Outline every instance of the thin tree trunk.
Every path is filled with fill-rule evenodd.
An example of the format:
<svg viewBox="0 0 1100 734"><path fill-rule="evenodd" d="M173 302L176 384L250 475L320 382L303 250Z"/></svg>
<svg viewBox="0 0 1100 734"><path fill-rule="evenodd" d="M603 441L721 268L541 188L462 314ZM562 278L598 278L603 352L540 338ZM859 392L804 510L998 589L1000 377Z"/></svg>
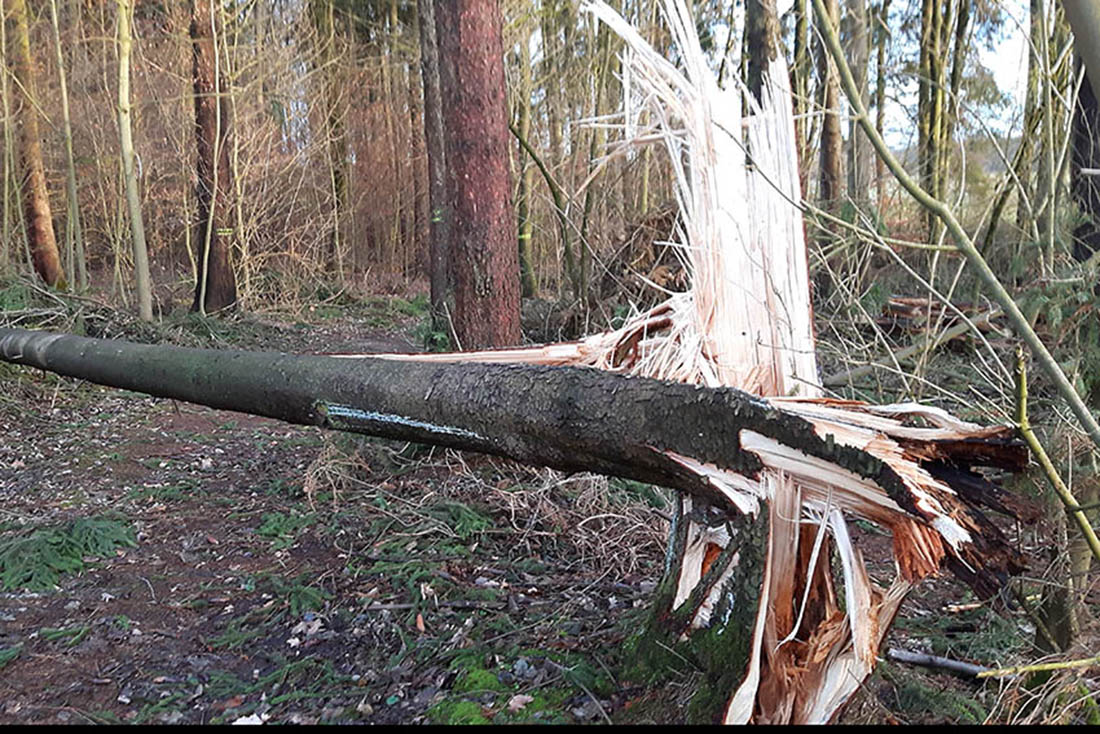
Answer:
<svg viewBox="0 0 1100 734"><path fill-rule="evenodd" d="M519 189L517 205L518 233L518 252L521 282L521 297L528 298L535 296L537 288L532 261L532 235L531 198L534 169L528 165L528 155L522 143L518 143L518 167ZM517 92L518 122L520 137L525 141L529 138L531 118L531 78L530 71L531 63L529 47L530 38L521 39L520 63L521 83Z"/></svg>
<svg viewBox="0 0 1100 734"><path fill-rule="evenodd" d="M580 254L580 293L576 295L587 308L592 304L595 294L592 289L591 278L593 245L588 238L596 194L596 185L590 180L585 189L579 240ZM610 30L593 19L598 25L596 32L596 61L597 67L593 76L592 111L590 117L597 117L601 114L607 78L610 67ZM586 180L595 173L598 150L606 136L602 129L597 128L590 131Z"/></svg>
<svg viewBox="0 0 1100 734"><path fill-rule="evenodd" d="M193 63L192 70L198 155L197 162L198 234L195 241L199 243L198 278L192 310L205 314L231 307L237 302L235 275L231 263L231 251L234 239L232 194L234 190L230 160L230 145L231 117L224 96L219 61L215 43L220 27L220 7L211 0L193 0L190 32L192 41Z"/></svg>
<svg viewBox="0 0 1100 734"><path fill-rule="evenodd" d="M835 67L822 47L819 51L819 76L822 81L822 107L824 112L821 137L819 199L826 210L834 210L842 197L841 181L842 140L840 127L839 86ZM837 0L826 0L826 9L835 24L839 22L839 11Z"/></svg>
<svg viewBox="0 0 1100 734"><path fill-rule="evenodd" d="M810 51L810 17L809 0L796 0L796 20L794 46L794 63L792 70L794 106L801 190L804 197L807 195L806 172L810 157L810 131L811 125L809 114L812 106L810 97L812 66Z"/></svg>
<svg viewBox="0 0 1100 734"><path fill-rule="evenodd" d="M876 122L875 126L880 136L884 134L886 94L886 49L891 37L889 26L889 7L892 0L881 0L876 26ZM881 159L875 155L875 169L877 204L879 212L885 214L885 188L886 174L885 165Z"/></svg>
<svg viewBox="0 0 1100 734"><path fill-rule="evenodd" d="M777 40L779 36L779 27L775 0L748 0L745 13L745 54L747 58L747 82L748 88L753 97L759 100L763 86L763 80L778 52Z"/></svg>
<svg viewBox="0 0 1100 734"><path fill-rule="evenodd" d="M345 111L339 75L333 0L313 0L310 7L315 31L320 48L318 52L323 100L325 113L326 147L328 158L332 199L332 229L327 257L327 267L336 277L338 284L343 285L345 278L344 239L342 235L343 219L347 208L346 139L344 124Z"/></svg>
<svg viewBox="0 0 1100 734"><path fill-rule="evenodd" d="M438 332L446 328L447 300L450 294L450 216L447 189L447 172L444 137L442 102L440 84L440 64L434 12L435 0L418 0L418 15L421 67L424 95L424 135L428 161L428 192L430 212L429 225L430 279L431 299L434 327Z"/></svg>
<svg viewBox="0 0 1100 734"><path fill-rule="evenodd" d="M130 61L132 45L131 30L133 7L128 0L118 0L117 30L119 65L118 94L118 116L121 154L131 229L137 293L140 319L151 322L153 318L149 263L135 162L132 134L132 121L130 97Z"/></svg>
<svg viewBox="0 0 1100 734"><path fill-rule="evenodd" d="M520 342L519 303L519 269L514 237L515 221L511 200L507 112L501 38L501 19L497 0L456 0L435 6L448 178L448 191L452 214L452 268L455 290L455 331L463 349L512 344Z"/></svg>
<svg viewBox="0 0 1100 734"><path fill-rule="evenodd" d="M870 38L868 20L867 0L847 0L849 33L849 62L852 66L855 81L865 105L869 107L868 82L868 68L870 57ZM857 120L849 120L848 145L848 192L856 207L862 211L866 211L870 203L870 194L872 178L872 153L869 142L861 132Z"/></svg>
<svg viewBox="0 0 1100 734"><path fill-rule="evenodd" d="M56 243L42 157L38 125L34 63L31 56L27 12L25 0L5 0L7 28L12 34L15 47L11 67L19 94L20 107L16 121L19 132L24 217L29 247L34 269L47 284L58 289L66 289L67 283Z"/></svg>
<svg viewBox="0 0 1100 734"><path fill-rule="evenodd" d="M76 268L79 289L84 290L88 286L80 210L77 190L73 146L73 139L68 94L67 75L59 24L56 0L50 0L51 23L53 28L59 79L66 158L67 191L66 253L69 260L68 266L70 272Z"/></svg>
<svg viewBox="0 0 1100 734"><path fill-rule="evenodd" d="M10 186L13 166L14 144L7 68L7 5L0 2L0 11L3 11L4 17L0 18L0 63L4 73L0 73L0 110L3 114L3 150L0 154L3 158L2 169L3 180L2 189L2 227L0 227L0 270L6 269L11 261L12 235L12 213L11 208L12 190Z"/></svg>
<svg viewBox="0 0 1100 734"><path fill-rule="evenodd" d="M1035 121L1040 113L1039 91L1043 65L1041 53L1042 43L1042 15L1044 11L1044 0L1030 0L1029 9L1029 49L1027 79L1024 106L1023 131L1020 144L1022 150L1020 182L1016 215L1016 226L1020 229L1024 239L1031 239L1035 223L1032 214L1036 205L1034 178L1034 136L1029 132L1036 127Z"/></svg>

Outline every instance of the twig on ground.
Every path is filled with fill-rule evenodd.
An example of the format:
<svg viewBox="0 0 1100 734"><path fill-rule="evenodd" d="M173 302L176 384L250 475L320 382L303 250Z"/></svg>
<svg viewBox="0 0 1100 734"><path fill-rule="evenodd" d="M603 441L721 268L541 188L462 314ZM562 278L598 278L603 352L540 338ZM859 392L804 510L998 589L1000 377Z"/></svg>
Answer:
<svg viewBox="0 0 1100 734"><path fill-rule="evenodd" d="M903 663L947 671L962 678L973 679L980 677L982 673L995 672L987 667L934 655L914 652L891 647L887 652L888 659Z"/></svg>

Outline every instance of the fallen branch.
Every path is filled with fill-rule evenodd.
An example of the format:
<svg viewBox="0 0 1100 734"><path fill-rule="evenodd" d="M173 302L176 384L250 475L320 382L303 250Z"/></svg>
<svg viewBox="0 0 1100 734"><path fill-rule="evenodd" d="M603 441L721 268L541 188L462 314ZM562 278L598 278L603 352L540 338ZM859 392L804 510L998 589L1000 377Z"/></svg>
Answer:
<svg viewBox="0 0 1100 734"><path fill-rule="evenodd" d="M891 647L887 652L888 659L907 664L946 671L963 678L974 679L984 673L992 672L992 669L983 666L929 654L917 653Z"/></svg>
<svg viewBox="0 0 1100 734"><path fill-rule="evenodd" d="M831 387L845 384L850 381L871 373L877 368L888 368L893 367L894 361L900 362L922 351L935 349L941 345L970 331L974 327L979 327L989 324L991 319L1000 314L1000 309L995 308L975 318L971 323L963 322L953 326L936 336L928 335L916 343L893 353L893 361L882 360L850 369L826 378L822 384Z"/></svg>
<svg viewBox="0 0 1100 734"><path fill-rule="evenodd" d="M1100 666L1100 656L1074 660L1019 666L986 671L976 674L978 678L1006 677L1019 675L1027 673L1073 669L1085 667Z"/></svg>

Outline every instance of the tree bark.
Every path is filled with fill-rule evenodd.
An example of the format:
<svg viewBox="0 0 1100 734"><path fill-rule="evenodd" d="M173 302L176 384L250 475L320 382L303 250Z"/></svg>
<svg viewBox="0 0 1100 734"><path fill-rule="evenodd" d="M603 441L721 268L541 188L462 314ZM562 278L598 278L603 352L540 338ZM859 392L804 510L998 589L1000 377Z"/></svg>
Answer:
<svg viewBox="0 0 1100 734"><path fill-rule="evenodd" d="M347 159L345 125L346 103L341 88L337 63L335 16L334 0L312 0L310 4L311 17L317 36L319 67L314 69L320 77L321 95L323 104L332 201L332 229L326 267L334 275L341 286L345 279L345 246L342 231L343 218L347 207Z"/></svg>
<svg viewBox="0 0 1100 734"><path fill-rule="evenodd" d="M822 106L824 113L822 123L820 163L820 180L818 196L823 208L833 211L842 194L842 177L841 173L842 143L839 114L839 84L836 68L822 47L819 51L819 75L822 82ZM834 24L839 22L839 12L837 0L826 0L826 9Z"/></svg>
<svg viewBox="0 0 1100 734"><path fill-rule="evenodd" d="M1100 169L1100 106L1090 81L1091 74L1087 71L1084 82L1080 87L1073 112L1072 141L1072 161L1071 194L1082 220L1074 230L1072 252L1075 259L1081 262L1090 258L1100 249L1100 181L1097 177L1084 174L1081 169Z"/></svg>
<svg viewBox="0 0 1100 734"><path fill-rule="evenodd" d="M192 19L190 28L193 56L192 74L198 155L197 162L198 234L198 278L192 310L205 314L228 308L236 304L237 296L235 277L231 262L231 249L236 237L233 216L233 186L230 147L231 118L221 77L215 40L220 32L220 7L209 0L192 0Z"/></svg>
<svg viewBox="0 0 1100 734"><path fill-rule="evenodd" d="M450 223L443 118L443 107L440 85L440 65L434 11L435 0L418 0L418 18L421 68L424 102L424 133L428 164L430 222L429 226L430 296L435 330L441 331L446 329L447 300L450 292L449 264L450 258Z"/></svg>
<svg viewBox="0 0 1100 734"><path fill-rule="evenodd" d="M769 70L778 52L779 25L775 0L747 0L745 14L745 36L747 63L747 85L750 92L756 100L760 100L764 77Z"/></svg>
<svg viewBox="0 0 1100 734"><path fill-rule="evenodd" d="M67 217L66 232L68 267L71 273L75 268L77 275L77 282L80 289L86 289L88 285L80 209L76 181L72 130L68 94L68 88L65 59L59 24L56 0L50 0L51 24L53 28L62 109L63 131L65 143L66 164Z"/></svg>
<svg viewBox="0 0 1100 734"><path fill-rule="evenodd" d="M496 0L455 0L435 5L449 195L451 206L452 269L455 293L455 330L461 346L466 349L513 344L520 342L518 254L514 242L515 223L509 176L509 138L501 37L501 17Z"/></svg>
<svg viewBox="0 0 1100 734"><path fill-rule="evenodd" d="M877 14L877 20L875 25L876 51L876 119L875 127L881 137L884 133L886 93L886 50L891 37L889 26L889 9L891 0L882 0ZM880 213L884 213L885 207L885 165L879 157L875 156L875 170L877 205Z"/></svg>
<svg viewBox="0 0 1100 734"><path fill-rule="evenodd" d="M869 15L866 0L848 0L849 51L848 56L855 81L864 105L869 107L868 80L868 70L870 55ZM848 187L849 195L858 209L866 212L870 201L873 154L868 140L861 132L857 121L853 119L849 121L848 146Z"/></svg>
<svg viewBox="0 0 1100 734"><path fill-rule="evenodd" d="M1100 98L1100 8L1094 3L1071 0L1067 2L1063 0L1063 6L1067 20L1075 35L1075 48L1089 73L1089 83L1095 97Z"/></svg>
<svg viewBox="0 0 1100 734"><path fill-rule="evenodd" d="M152 321L153 317L149 262L135 162L135 156L132 133L132 110L130 100L130 62L132 45L131 28L133 16L133 6L130 0L118 0L117 32L119 65L118 104L118 117L120 145L127 204L130 218L135 275L140 318L144 321Z"/></svg>
<svg viewBox="0 0 1100 734"><path fill-rule="evenodd" d="M534 170L529 164L529 157L522 143L517 142L518 154L517 174L519 179L519 191L517 205L518 235L518 252L521 282L521 296L525 298L535 297L537 287L532 257L532 189ZM530 37L521 39L520 64L521 80L517 103L519 138L525 141L529 138L531 125L531 98L532 89L530 69L531 65L529 46Z"/></svg>
<svg viewBox="0 0 1100 734"><path fill-rule="evenodd" d="M46 184L39 134L34 64L30 49L27 9L24 0L5 0L6 21L15 45L11 68L21 105L16 122L19 136L24 214L33 264L36 272L48 285L63 290L68 286L57 246Z"/></svg>

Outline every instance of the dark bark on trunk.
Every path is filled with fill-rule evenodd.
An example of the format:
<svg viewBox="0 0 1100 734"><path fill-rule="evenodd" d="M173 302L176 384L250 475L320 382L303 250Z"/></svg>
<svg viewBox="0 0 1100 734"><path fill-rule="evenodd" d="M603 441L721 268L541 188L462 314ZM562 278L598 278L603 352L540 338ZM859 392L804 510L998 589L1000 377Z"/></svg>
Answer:
<svg viewBox="0 0 1100 734"><path fill-rule="evenodd" d="M318 45L318 61L313 70L320 78L320 95L324 104L327 145L333 199L332 206L332 231L326 265L328 271L336 275L338 283L343 284L345 277L345 239L342 235L343 216L347 209L348 190L346 166L347 146L345 127L346 99L342 93L339 70L337 65L335 11L333 0L311 0L310 10Z"/></svg>
<svg viewBox="0 0 1100 734"><path fill-rule="evenodd" d="M819 199L823 208L831 211L839 201L841 194L841 173L842 143L839 113L839 81L835 67L822 46L819 50L820 77L822 81L822 106L825 113L823 117L821 139ZM838 0L826 0L826 8L835 27L839 20Z"/></svg>
<svg viewBox="0 0 1100 734"><path fill-rule="evenodd" d="M469 349L516 344L521 338L519 315L519 269L509 175L509 140L499 7L496 0L452 0L435 6L449 195L451 207L451 266L455 295L455 329L462 348Z"/></svg>
<svg viewBox="0 0 1100 734"><path fill-rule="evenodd" d="M865 108L869 108L868 81L868 70L870 55L869 15L866 0L847 0L849 34L848 57L856 85ZM848 155L848 193L856 207L865 212L870 203L873 153L868 139L859 128L859 124L854 118L849 121Z"/></svg>
<svg viewBox="0 0 1100 734"><path fill-rule="evenodd" d="M35 271L48 285L61 289L67 288L66 277L61 263L52 221L39 135L34 65L30 49L27 10L24 0L8 0L4 3L5 15L15 44L11 70L16 82L14 86L20 110L16 118L19 140L23 205L28 239Z"/></svg>
<svg viewBox="0 0 1100 734"><path fill-rule="evenodd" d="M449 295L450 223L446 176L447 172L444 142L443 114L440 85L439 57L434 12L434 0L418 0L418 13L421 68L424 102L424 134L428 163L429 201L430 213L429 235L430 289L434 324L437 331L445 328L446 301Z"/></svg>
<svg viewBox="0 0 1100 734"><path fill-rule="evenodd" d="M876 51L876 129L881 137L884 133L886 90L886 54L887 46L890 41L889 18L889 9L891 0L882 0L878 11L875 32L877 34ZM881 215L885 209L885 162L879 157L874 155L877 202L878 209Z"/></svg>
<svg viewBox="0 0 1100 734"><path fill-rule="evenodd" d="M812 422L733 387L714 389L580 368L508 364L420 362L413 359L347 358L146 345L0 327L0 360L31 366L109 386L307 425L493 454L566 471L591 471L679 489L721 508L731 507L722 492L669 456L667 451L752 478L764 467L755 454L741 450L741 431L749 430L873 481L905 511L920 518L915 498L892 467L864 451L837 444L832 435L820 436ZM970 569L947 557L951 570L983 593L996 588L1007 571L1019 570L1018 557L995 528L977 512L970 519L976 537L963 556ZM1026 457L1014 443L991 439L923 443L924 449L960 466L993 465L1017 470Z"/></svg>
<svg viewBox="0 0 1100 734"><path fill-rule="evenodd" d="M1083 219L1073 232L1073 255L1076 260L1083 261L1089 258L1100 249L1100 177L1082 174L1081 169L1100 169L1100 110L1088 72L1080 87L1073 114L1073 133L1071 195Z"/></svg>
<svg viewBox="0 0 1100 734"><path fill-rule="evenodd" d="M591 369L521 365L453 364L365 358L361 359L149 345L0 327L0 360L36 367L99 384L297 423L493 454L567 471L593 471L678 488L726 506L722 496L658 452L664 449L750 475L761 469L757 458L738 449L738 432L744 427L836 462L865 476L879 476L886 485L901 486L889 468L864 453L824 442L806 421L770 408L753 396L734 389L711 389L644 378L630 378Z"/></svg>
<svg viewBox="0 0 1100 734"><path fill-rule="evenodd" d="M750 92L756 100L760 100L764 77L778 52L779 27L775 0L748 0L746 7L745 26L745 37L747 61L747 84Z"/></svg>
<svg viewBox="0 0 1100 734"><path fill-rule="evenodd" d="M198 278L192 311L211 313L233 306L237 299L235 277L231 262L231 249L236 238L233 223L233 187L230 148L231 117L215 54L215 35L220 29L220 20L216 14L212 15L212 8L221 8L207 0L193 0L190 31L193 53L192 79L193 83L198 154L197 161L198 235L196 241L199 247Z"/></svg>
<svg viewBox="0 0 1100 734"><path fill-rule="evenodd" d="M792 88L794 95L796 135L797 139L800 183L803 197L807 195L806 171L810 156L811 123L807 116L811 108L810 94L812 67L809 44L810 40L809 21L811 13L808 0L796 0L797 12L794 45L794 63L792 67Z"/></svg>

